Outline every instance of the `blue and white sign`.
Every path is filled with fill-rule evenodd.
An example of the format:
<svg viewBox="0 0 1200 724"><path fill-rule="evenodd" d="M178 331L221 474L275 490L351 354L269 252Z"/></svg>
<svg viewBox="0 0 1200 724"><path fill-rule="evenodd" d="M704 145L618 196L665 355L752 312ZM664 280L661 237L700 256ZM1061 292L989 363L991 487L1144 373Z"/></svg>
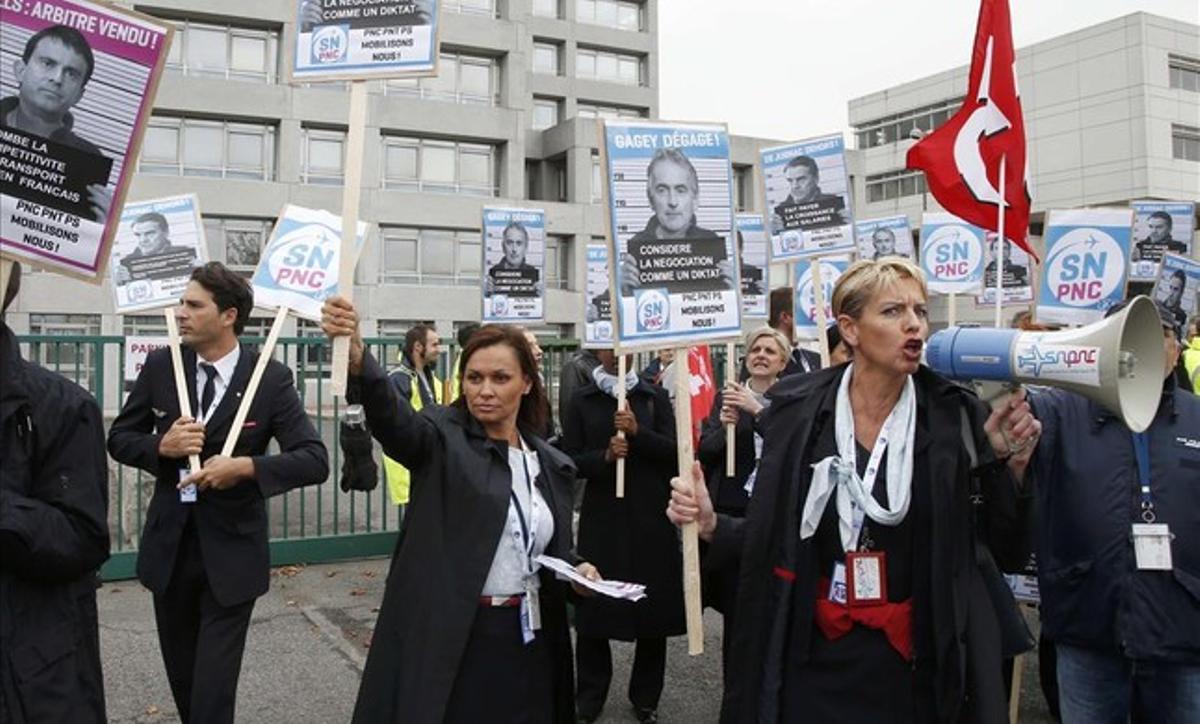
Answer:
<svg viewBox="0 0 1200 724"><path fill-rule="evenodd" d="M490 208L483 208L482 251L482 318L484 322L530 322L543 320L545 289L545 212L538 209Z"/></svg>
<svg viewBox="0 0 1200 724"><path fill-rule="evenodd" d="M816 339L825 331L818 327L812 269L813 261L805 259L795 263L793 277L795 336L799 339ZM843 257L822 257L819 261L826 322L830 323L834 321L831 305L833 289L841 275L848 267L850 263L849 256Z"/></svg>
<svg viewBox="0 0 1200 724"><path fill-rule="evenodd" d="M293 77L298 81L346 80L429 75L435 75L438 53L438 0L296 0L298 9Z"/></svg>
<svg viewBox="0 0 1200 724"><path fill-rule="evenodd" d="M127 203L123 208L118 230L112 246L109 270L115 297L115 309L120 314L174 306L188 284L192 270L208 261L209 256L197 198L194 194Z"/></svg>
<svg viewBox="0 0 1200 724"><path fill-rule="evenodd" d="M610 258L615 260L612 287L619 303L613 308L616 322L614 346L623 351L679 346L738 338L741 330L739 265L736 251L728 132L722 125L683 125L645 121L605 121L605 168L609 192Z"/></svg>
<svg viewBox="0 0 1200 724"><path fill-rule="evenodd" d="M1035 315L1039 322L1073 325L1087 324L1103 318L1108 308L1125 298L1133 211L1129 209L1098 208L1049 212L1045 233L1046 252Z"/></svg>
<svg viewBox="0 0 1200 724"><path fill-rule="evenodd" d="M341 241L341 218L327 212L289 205L282 211L251 280L255 306L270 309L286 307L300 317L316 322L320 322L322 305L326 298L338 293L338 278ZM361 248L368 230L368 223L359 221L357 230L356 255Z"/></svg>
<svg viewBox="0 0 1200 724"><path fill-rule="evenodd" d="M608 246L604 244L588 244L587 249L587 258L585 292L585 316L583 348L611 348L613 344L613 331L611 293L609 285L610 277L608 266Z"/></svg>
<svg viewBox="0 0 1200 724"><path fill-rule="evenodd" d="M1190 255L1194 230L1195 204L1191 202L1134 201L1131 205L1134 211L1133 244L1131 252L1130 280L1148 280L1157 278L1160 264L1164 254L1171 253L1186 256Z"/></svg>
<svg viewBox="0 0 1200 724"><path fill-rule="evenodd" d="M941 293L974 293L980 290L984 272L984 230L947 213L937 212L922 214L920 264L926 276L929 290Z"/></svg>
<svg viewBox="0 0 1200 724"><path fill-rule="evenodd" d="M889 257L901 257L914 262L916 255L907 215L889 217L869 220L854 223L857 242L858 259L877 260Z"/></svg>
<svg viewBox="0 0 1200 724"><path fill-rule="evenodd" d="M855 247L850 192L845 160L845 148L841 133L761 150L761 162L772 246L772 260L777 261L803 258L820 255L853 252Z"/></svg>
<svg viewBox="0 0 1200 724"><path fill-rule="evenodd" d="M740 260L742 313L743 319L766 319L769 315L769 295L770 289L769 260L769 244L762 216L758 214L736 214L737 232L737 245Z"/></svg>

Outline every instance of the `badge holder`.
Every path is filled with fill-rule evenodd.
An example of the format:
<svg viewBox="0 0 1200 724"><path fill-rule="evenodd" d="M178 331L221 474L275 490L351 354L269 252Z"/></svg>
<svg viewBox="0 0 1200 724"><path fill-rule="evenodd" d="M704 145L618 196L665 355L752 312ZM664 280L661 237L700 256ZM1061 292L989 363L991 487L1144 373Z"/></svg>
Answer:
<svg viewBox="0 0 1200 724"><path fill-rule="evenodd" d="M861 551L846 553L846 605L851 606L865 606L878 605L887 602L886 555L884 551Z"/></svg>
<svg viewBox="0 0 1200 724"><path fill-rule="evenodd" d="M197 488L195 484L190 484L178 490L179 492L180 502L188 504L197 502ZM179 470L181 481L189 475L191 471L187 467Z"/></svg>

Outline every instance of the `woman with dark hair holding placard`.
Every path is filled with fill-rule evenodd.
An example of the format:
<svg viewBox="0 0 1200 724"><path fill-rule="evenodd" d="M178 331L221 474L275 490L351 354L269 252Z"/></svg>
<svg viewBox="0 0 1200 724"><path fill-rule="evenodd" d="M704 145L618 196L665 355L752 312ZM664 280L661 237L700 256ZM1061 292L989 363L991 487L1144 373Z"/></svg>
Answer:
<svg viewBox="0 0 1200 724"><path fill-rule="evenodd" d="M412 500L395 550L354 714L356 723L520 721L541 724L574 718L572 653L566 614L567 588L533 560L541 553L576 563L578 571L590 579L600 578L594 566L577 561L571 549L571 520L575 469L570 459L547 444L536 432L544 428L545 398L531 349L521 331L505 325L487 325L471 336L460 356L462 395L447 408L426 408L417 414L395 393L379 363L364 350L354 306L337 296L324 304L322 326L330 337L351 335L348 400L363 403L369 427L386 454L412 470Z"/></svg>
<svg viewBox="0 0 1200 724"><path fill-rule="evenodd" d="M927 328L927 291L921 271L905 259L855 262L839 279L832 295L832 308L854 361L779 382L769 395L764 448L745 519L715 514L697 464L691 481L676 480L667 515L675 523L697 522L701 539L709 542L706 564L738 579L737 608L721 721L766 724L777 722L1007 722L1001 673L1000 607L985 584L999 579L988 549L1009 569L1025 563L1023 509L1029 500L1020 483L1040 427L1020 393L991 415L976 397L920 364Z"/></svg>

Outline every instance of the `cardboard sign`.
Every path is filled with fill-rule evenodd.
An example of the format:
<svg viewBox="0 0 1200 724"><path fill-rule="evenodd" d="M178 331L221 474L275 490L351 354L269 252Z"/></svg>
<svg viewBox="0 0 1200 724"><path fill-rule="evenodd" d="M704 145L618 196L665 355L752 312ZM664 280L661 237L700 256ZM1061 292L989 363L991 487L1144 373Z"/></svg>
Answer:
<svg viewBox="0 0 1200 724"><path fill-rule="evenodd" d="M208 261L208 252L197 197L193 194L126 204L122 212L118 234L113 244L110 271L117 313L124 313L173 306L187 286L192 270Z"/></svg>
<svg viewBox="0 0 1200 724"><path fill-rule="evenodd" d="M482 321L487 322L523 322L540 321L544 315L545 287L545 212L540 209L510 209L484 207L483 212L482 248L484 272L481 276L482 304Z"/></svg>
<svg viewBox="0 0 1200 724"><path fill-rule="evenodd" d="M761 150L761 161L773 260L797 259L820 255L853 252L855 245L850 191L846 169L844 143L841 133Z"/></svg>
<svg viewBox="0 0 1200 724"><path fill-rule="evenodd" d="M926 275L929 290L941 293L973 293L980 291L984 269L984 230L967 223L948 213L926 213L922 215L920 264Z"/></svg>
<svg viewBox="0 0 1200 724"><path fill-rule="evenodd" d="M324 300L337 293L341 235L341 219L327 212L289 205L282 211L251 280L256 306L272 309L283 307L291 309L300 317L319 323ZM356 248L360 251L369 227L364 221L357 224Z"/></svg>
<svg viewBox="0 0 1200 724"><path fill-rule="evenodd" d="M891 257L901 257L915 262L916 256L907 215L889 217L855 222L858 259L875 260Z"/></svg>
<svg viewBox="0 0 1200 724"><path fill-rule="evenodd" d="M1162 257L1159 276L1153 294L1153 298L1163 303L1174 315L1176 324L1181 333L1186 332L1185 326L1189 315L1200 314L1200 262L1183 256L1168 253Z"/></svg>
<svg viewBox="0 0 1200 724"><path fill-rule="evenodd" d="M608 246L603 244L588 244L587 249L587 260L585 294L585 318L583 348L611 348L613 344L613 330L611 297L609 285Z"/></svg>
<svg viewBox="0 0 1200 724"><path fill-rule="evenodd" d="M1006 239L1002 253L1003 261L1001 280L1003 297L1001 305L1016 304L1027 304L1033 300L1033 278L1030 254ZM994 307L996 296L996 259L998 252L998 235L993 232L986 232L985 262L982 293L976 296L976 305Z"/></svg>
<svg viewBox="0 0 1200 724"><path fill-rule="evenodd" d="M168 337L162 336L130 336L124 338L124 381L131 384L136 381L149 354L158 349L167 347L169 343Z"/></svg>
<svg viewBox="0 0 1200 724"><path fill-rule="evenodd" d="M438 55L438 25L440 2L435 0L296 0L298 9L293 77L296 81L344 80L429 75L435 74Z"/></svg>
<svg viewBox="0 0 1200 724"><path fill-rule="evenodd" d="M795 336L799 339L818 339L825 331L818 326L812 270L812 266L815 261L806 259L795 263L793 277ZM841 275L849 266L851 260L847 257L820 257L822 290L827 323L834 321L831 305L833 289Z"/></svg>
<svg viewBox="0 0 1200 724"><path fill-rule="evenodd" d="M770 274L769 244L762 216L758 214L737 214L737 247L739 251L741 278L742 315L744 319L766 319L769 315Z"/></svg>
<svg viewBox="0 0 1200 724"><path fill-rule="evenodd" d="M1038 321L1071 325L1087 324L1103 318L1108 308L1124 298L1127 284L1128 261L1131 242L1132 209L1099 209L1049 211L1045 234L1046 253L1035 315Z"/></svg>
<svg viewBox="0 0 1200 724"><path fill-rule="evenodd" d="M1131 205L1134 211L1133 240L1130 257L1130 280L1148 280L1157 278L1160 265L1163 255L1169 253L1190 257L1194 229L1195 203L1189 202L1134 201Z"/></svg>

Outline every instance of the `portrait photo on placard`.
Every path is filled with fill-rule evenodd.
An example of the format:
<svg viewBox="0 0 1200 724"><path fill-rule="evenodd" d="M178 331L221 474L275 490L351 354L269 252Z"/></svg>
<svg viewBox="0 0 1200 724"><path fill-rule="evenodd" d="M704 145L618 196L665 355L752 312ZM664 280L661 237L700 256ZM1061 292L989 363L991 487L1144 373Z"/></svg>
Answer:
<svg viewBox="0 0 1200 724"><path fill-rule="evenodd" d="M1157 278L1159 265L1164 254L1170 253L1186 256L1190 255L1194 230L1195 206L1194 202L1170 201L1135 201L1130 204L1134 212L1133 233L1133 243L1130 256L1130 278L1134 280L1148 280Z"/></svg>
<svg viewBox="0 0 1200 724"><path fill-rule="evenodd" d="M977 305L994 305L996 292L998 258L998 252L1002 254L1002 271L1000 279L1003 292L1002 304L1028 303L1033 300L1031 258L1028 253L1006 238L1002 251L999 246L999 235L989 231L986 235L983 288L976 298Z"/></svg>
<svg viewBox="0 0 1200 724"><path fill-rule="evenodd" d="M119 229L113 244L109 271L115 296L115 308L120 313L175 305L186 287L193 269L208 261L208 250L195 194L182 196L127 203L122 210Z"/></svg>
<svg viewBox="0 0 1200 724"><path fill-rule="evenodd" d="M902 257L914 262L916 258L914 245L907 215L888 217L855 222L855 230L858 258L868 260L878 260L889 257Z"/></svg>
<svg viewBox="0 0 1200 724"><path fill-rule="evenodd" d="M853 252L855 244L849 183L846 168L844 143L841 133L762 150L760 156L773 260L793 259L825 254Z"/></svg>
<svg viewBox="0 0 1200 724"><path fill-rule="evenodd" d="M518 209L484 208L483 213L483 260L482 291L483 305L482 320L492 322L541 320L544 312L545 215L541 209Z"/></svg>

